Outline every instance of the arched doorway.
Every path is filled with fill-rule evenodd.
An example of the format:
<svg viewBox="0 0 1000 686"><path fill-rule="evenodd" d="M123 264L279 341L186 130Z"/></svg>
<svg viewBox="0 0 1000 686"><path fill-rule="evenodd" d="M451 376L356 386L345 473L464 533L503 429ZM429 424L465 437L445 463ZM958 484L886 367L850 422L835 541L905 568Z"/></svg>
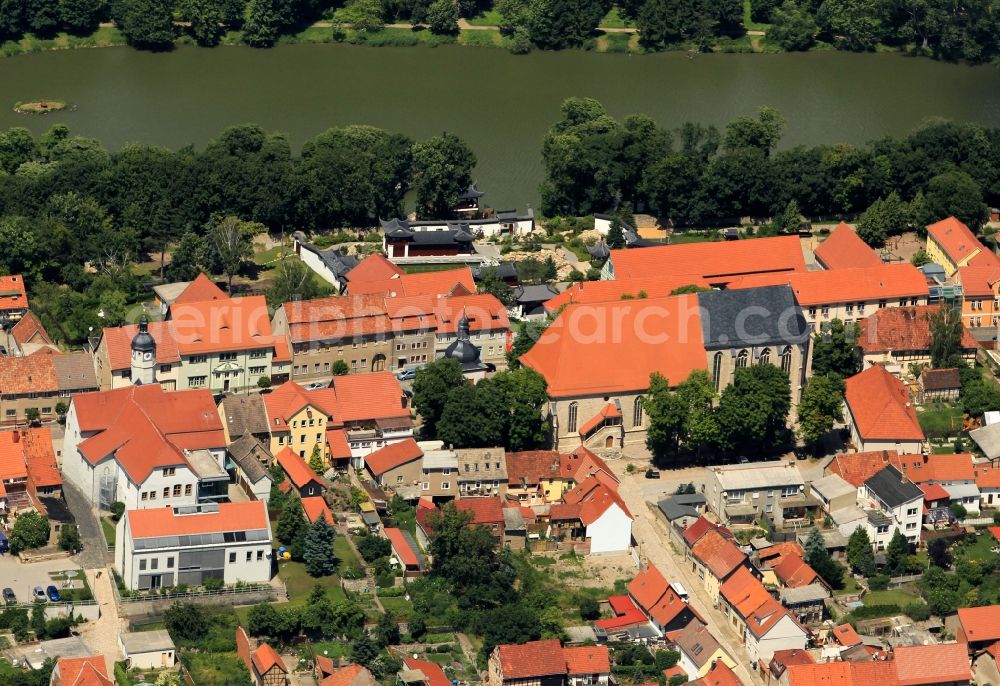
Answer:
<svg viewBox="0 0 1000 686"><path fill-rule="evenodd" d="M386 355L379 353L374 356L372 362L371 371L381 371L385 370L386 362Z"/></svg>
<svg viewBox="0 0 1000 686"><path fill-rule="evenodd" d="M608 435L605 439L605 448L613 448L614 446L614 438L612 435Z"/></svg>

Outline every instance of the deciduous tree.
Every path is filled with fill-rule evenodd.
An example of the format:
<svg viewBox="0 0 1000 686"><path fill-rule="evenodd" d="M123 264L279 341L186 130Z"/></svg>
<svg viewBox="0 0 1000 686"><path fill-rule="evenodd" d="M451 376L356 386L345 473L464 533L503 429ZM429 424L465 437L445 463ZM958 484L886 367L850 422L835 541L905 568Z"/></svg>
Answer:
<svg viewBox="0 0 1000 686"><path fill-rule="evenodd" d="M824 375L812 375L803 391L798 409L798 433L800 438L807 443L814 443L831 431L836 423L842 421L842 408L844 397L844 380L836 374L829 373Z"/></svg>
<svg viewBox="0 0 1000 686"><path fill-rule="evenodd" d="M121 30L128 44L141 49L158 50L169 49L173 44L175 33L173 21L173 0L130 0L127 5Z"/></svg>
<svg viewBox="0 0 1000 686"><path fill-rule="evenodd" d="M415 186L418 217L427 218L447 218L451 216L459 200L459 196L470 184L472 171L476 164L476 156L461 139L449 133L417 143L413 147L413 165L415 172Z"/></svg>
<svg viewBox="0 0 1000 686"><path fill-rule="evenodd" d="M839 319L833 319L816 334L813 341L813 357L812 370L814 375L835 374L843 378L853 375L859 371L861 362L861 357L857 347L857 341L859 334L859 329L856 324L846 325Z"/></svg>

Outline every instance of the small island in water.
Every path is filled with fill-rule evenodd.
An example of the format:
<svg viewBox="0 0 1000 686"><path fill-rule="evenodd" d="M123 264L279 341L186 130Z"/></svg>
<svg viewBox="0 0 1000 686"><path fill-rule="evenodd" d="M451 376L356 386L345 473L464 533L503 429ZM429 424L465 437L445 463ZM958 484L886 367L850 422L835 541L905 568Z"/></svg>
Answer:
<svg viewBox="0 0 1000 686"><path fill-rule="evenodd" d="M14 104L14 111L23 114L44 114L65 109L67 105L63 102L55 100L42 100L30 102L19 102Z"/></svg>

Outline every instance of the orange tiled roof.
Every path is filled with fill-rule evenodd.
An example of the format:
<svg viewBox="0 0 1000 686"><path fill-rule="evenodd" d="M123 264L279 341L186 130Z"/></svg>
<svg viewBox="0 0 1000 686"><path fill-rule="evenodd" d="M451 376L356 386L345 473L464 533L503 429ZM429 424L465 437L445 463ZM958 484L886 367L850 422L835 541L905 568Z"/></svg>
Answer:
<svg viewBox="0 0 1000 686"><path fill-rule="evenodd" d="M278 386L270 393L264 396L264 402L268 417L268 425L272 432L276 430L283 430L288 428L287 422L304 408L311 405L328 418L328 422L333 420L336 410L336 396L332 389L328 388L309 390L294 382L288 381Z"/></svg>
<svg viewBox="0 0 1000 686"><path fill-rule="evenodd" d="M746 276L732 282L728 288L750 288L788 284L792 289L798 303L804 307L845 302L872 301L889 298L914 297L927 297L929 290L925 276L913 264L905 263L868 267L820 271L752 275Z"/></svg>
<svg viewBox="0 0 1000 686"><path fill-rule="evenodd" d="M584 437L609 418L622 418L622 413L615 403L608 403L593 417L585 423L579 429L579 434Z"/></svg>
<svg viewBox="0 0 1000 686"><path fill-rule="evenodd" d="M579 675L610 674L610 659L607 645L596 646L567 647L562 649L565 665L567 675Z"/></svg>
<svg viewBox="0 0 1000 686"><path fill-rule="evenodd" d="M875 365L846 380L845 399L862 440L881 439L923 441L924 436L904 384L879 365Z"/></svg>
<svg viewBox="0 0 1000 686"><path fill-rule="evenodd" d="M961 630L968 642L996 641L1000 639L1000 605L994 605L970 608L960 608L957 613Z"/></svg>
<svg viewBox="0 0 1000 686"><path fill-rule="evenodd" d="M276 667L279 671L287 673L287 670L282 661L278 653L268 643L261 643L252 654L252 661L259 675L263 675Z"/></svg>
<svg viewBox="0 0 1000 686"><path fill-rule="evenodd" d="M682 286L689 285L708 287L709 283L698 275L681 274L643 278L617 278L613 280L590 281L580 282L572 285L564 291L545 302L544 307L549 314L555 314L561 307L571 304L590 304L616 302L630 297L639 298L642 292L646 298L657 298L669 296L674 290Z"/></svg>
<svg viewBox="0 0 1000 686"><path fill-rule="evenodd" d="M843 624L834 628L833 633L834 638L841 646L848 647L861 643L860 637L851 624Z"/></svg>
<svg viewBox="0 0 1000 686"><path fill-rule="evenodd" d="M780 564L773 567L773 571L780 581L788 588L797 588L811 584L819 578L814 569L809 565L799 556L794 554L785 556Z"/></svg>
<svg viewBox="0 0 1000 686"><path fill-rule="evenodd" d="M216 300L222 300L229 299L229 296L203 273L199 273L197 277L192 281L187 286L176 299L172 305L192 303Z"/></svg>
<svg viewBox="0 0 1000 686"><path fill-rule="evenodd" d="M744 686L740 680L724 661L718 660L710 669L705 676L698 679L693 682L693 686Z"/></svg>
<svg viewBox="0 0 1000 686"><path fill-rule="evenodd" d="M456 269L405 274L393 278L363 282L351 282L348 286L348 292L353 295L362 294L382 294L390 297L403 296L447 296L456 291L467 294L477 292L470 267L461 267Z"/></svg>
<svg viewBox="0 0 1000 686"><path fill-rule="evenodd" d="M133 539L225 532L256 530L269 530L269 522L264 501L247 501L235 503L220 503L217 511L177 515L172 507L167 506L156 508L129 510L127 514L129 528Z"/></svg>
<svg viewBox="0 0 1000 686"><path fill-rule="evenodd" d="M580 505L579 517L584 526L589 526L599 519L612 505L617 505L625 515L632 519L632 515L614 488L610 488L594 475L584 480L563 496L564 502L570 505Z"/></svg>
<svg viewBox="0 0 1000 686"><path fill-rule="evenodd" d="M414 438L406 438L401 441L389 444L374 451L365 457L365 464L374 476L379 476L390 470L422 457L423 453Z"/></svg>
<svg viewBox="0 0 1000 686"><path fill-rule="evenodd" d="M331 459L346 458L350 458L353 454L347 439L346 430L339 428L328 428L326 432L326 441Z"/></svg>
<svg viewBox="0 0 1000 686"><path fill-rule="evenodd" d="M58 486L62 485L61 475L53 448L51 430L45 426L37 428L23 429L13 433L20 433L20 442L23 447L27 471L29 480L34 488Z"/></svg>
<svg viewBox="0 0 1000 686"><path fill-rule="evenodd" d="M76 658L60 658L57 663L59 674L58 686L112 686L113 682L108 678L106 662L102 655Z"/></svg>
<svg viewBox="0 0 1000 686"><path fill-rule="evenodd" d="M928 317L938 310L940 306L893 307L883 308L859 321L858 346L867 354L895 351L918 351L929 352L932 339ZM969 330L963 324L962 331L961 346L963 350L976 350L979 346Z"/></svg>
<svg viewBox="0 0 1000 686"><path fill-rule="evenodd" d="M988 465L980 465L976 471L976 484L980 489L987 488L1000 488L1000 469L993 468Z"/></svg>
<svg viewBox="0 0 1000 686"><path fill-rule="evenodd" d="M38 342L51 345L53 342L37 316L33 312L29 310L14 325L10 331L11 337L21 346L30 342ZM39 340L34 341L35 337Z"/></svg>
<svg viewBox="0 0 1000 686"><path fill-rule="evenodd" d="M410 544L404 536L402 531L397 528L385 528L385 534L391 544L394 551L399 557L405 567L415 566L419 565L419 559Z"/></svg>
<svg viewBox="0 0 1000 686"><path fill-rule="evenodd" d="M692 548L692 553L696 559L702 562L717 579L724 579L745 561L746 555L729 539L716 530L707 532Z"/></svg>
<svg viewBox="0 0 1000 686"><path fill-rule="evenodd" d="M423 673L426 679L424 683L427 686L451 686L451 681L443 671L439 664L429 661L410 658L404 658L403 661L407 669L413 670L417 670Z"/></svg>
<svg viewBox="0 0 1000 686"><path fill-rule="evenodd" d="M628 592L640 606L647 610L652 608L669 587L668 582L655 565L649 564L639 572L627 586Z"/></svg>
<svg viewBox="0 0 1000 686"><path fill-rule="evenodd" d="M566 663L563 657L562 648L559 641L555 639L533 641L520 645L510 644L497 646L501 672L504 680L519 679L566 674Z"/></svg>
<svg viewBox="0 0 1000 686"><path fill-rule="evenodd" d="M950 495L942 486L935 484L925 483L918 486L924 494L924 499L925 503L931 503L942 500L950 500Z"/></svg>
<svg viewBox="0 0 1000 686"><path fill-rule="evenodd" d="M288 476L290 482L300 489L312 481L320 483L319 477L306 463L303 458L286 446L285 448L276 455L276 460Z"/></svg>
<svg viewBox="0 0 1000 686"><path fill-rule="evenodd" d="M798 236L788 236L747 240L683 244L637 249L611 250L611 259L616 277L634 278L657 277L666 274L689 274L701 276L712 285L723 285L742 275L771 272L807 271Z"/></svg>
<svg viewBox="0 0 1000 686"><path fill-rule="evenodd" d="M128 324L118 327L107 327L103 329L102 334L103 342L107 349L109 364L112 371L117 371L129 369L131 365L131 343L138 331L138 325ZM149 322L147 330L156 342L156 358L157 364L169 364L179 362L180 358L172 322Z"/></svg>
<svg viewBox="0 0 1000 686"><path fill-rule="evenodd" d="M514 486L529 485L536 485L543 479L550 479L561 478L560 467L560 454L554 450L536 450L530 451L506 452L505 457L509 485Z"/></svg>
<svg viewBox="0 0 1000 686"><path fill-rule="evenodd" d="M794 542L784 542L772 545L759 551L758 556L761 561L769 561L772 567L781 563L785 556L790 555L796 555L800 557L804 557L804 552L801 546Z"/></svg>
<svg viewBox="0 0 1000 686"><path fill-rule="evenodd" d="M337 398L339 417L345 423L364 420L396 418L409 418L409 410L402 405L403 392L399 382L391 372L384 371L336 377L332 382L332 387Z"/></svg>
<svg viewBox="0 0 1000 686"><path fill-rule="evenodd" d="M967 646L960 643L942 643L944 644L904 646L896 647L893 652L893 662L895 666L899 686L919 686L957 682L968 682L972 677Z"/></svg>
<svg viewBox="0 0 1000 686"><path fill-rule="evenodd" d="M310 496L300 499L305 515L309 522L314 523L321 517L325 517L327 524L334 525L334 518L324 499L320 496Z"/></svg>
<svg viewBox="0 0 1000 686"><path fill-rule="evenodd" d="M896 457L893 462L910 480L917 484L928 482L936 483L962 481L974 481L976 477L973 462L973 456L967 452L959 454L935 454L916 456Z"/></svg>
<svg viewBox="0 0 1000 686"><path fill-rule="evenodd" d="M993 297L994 289L1000 278L1000 259L990 251L974 258L975 265L971 264L958 268L958 280L962 283L963 296Z"/></svg>
<svg viewBox="0 0 1000 686"><path fill-rule="evenodd" d="M6 275L0 277L0 311L9 310L22 310L28 308L28 302L23 279L20 275Z"/></svg>
<svg viewBox="0 0 1000 686"><path fill-rule="evenodd" d="M935 240L952 262L957 264L979 250L984 250L984 247L968 227L953 215L943 220L927 226L928 237Z"/></svg>
<svg viewBox="0 0 1000 686"><path fill-rule="evenodd" d="M832 270L851 268L879 266L883 264L880 256L857 235L853 228L844 222L840 223L829 236L814 252L818 261L825 269Z"/></svg>
<svg viewBox="0 0 1000 686"><path fill-rule="evenodd" d="M702 516L685 529L683 535L685 541L689 547L693 546L697 541L709 531L717 529L728 532L727 530L713 523Z"/></svg>
<svg viewBox="0 0 1000 686"><path fill-rule="evenodd" d="M804 635L809 634L783 606L780 602L772 597L769 597L746 618L747 629L755 636L759 638L764 636L777 625L780 620L787 616L801 629Z"/></svg>
<svg viewBox="0 0 1000 686"><path fill-rule="evenodd" d="M471 513L472 517L471 523L480 525L503 524L504 520L501 499L496 496L493 497L469 497L457 499L454 504L458 511Z"/></svg>
<svg viewBox="0 0 1000 686"><path fill-rule="evenodd" d="M817 664L790 665L787 670L789 686L894 686L896 678L894 665L890 662L828 662Z"/></svg>
<svg viewBox="0 0 1000 686"><path fill-rule="evenodd" d="M698 300L694 294L677 296L582 305L571 305L565 308L520 361L546 378L550 397L571 397L585 395L612 394L648 389L650 374L657 371L674 384L681 383L693 370L706 370L706 358ZM670 346L671 354L663 354L664 345ZM632 252L657 251L655 247Z"/></svg>
<svg viewBox="0 0 1000 686"><path fill-rule="evenodd" d="M346 277L349 282L379 281L402 275L406 272L379 253L368 256L347 272Z"/></svg>
<svg viewBox="0 0 1000 686"><path fill-rule="evenodd" d="M361 683L375 683L374 678L366 668L357 664L353 663L335 670L321 682L321 686L351 686L359 676L367 675L367 678Z"/></svg>
<svg viewBox="0 0 1000 686"><path fill-rule="evenodd" d="M437 326L437 333L442 334L453 333L457 331L458 322L464 314L470 321L470 332L474 333L486 330L509 329L510 324L506 309L503 305L495 296L488 294L475 294L437 299L434 309Z"/></svg>
<svg viewBox="0 0 1000 686"><path fill-rule="evenodd" d="M891 464L896 465L899 460L918 459L922 458L920 454L899 456L893 451L880 450L855 453L845 453L836 455L832 461L826 466L826 471L831 474L836 474L852 485L859 487L872 476Z"/></svg>
<svg viewBox="0 0 1000 686"><path fill-rule="evenodd" d="M767 600L772 597L757 577L747 567L742 567L735 572L720 586L720 592L729 604L744 618L749 616Z"/></svg>
<svg viewBox="0 0 1000 686"><path fill-rule="evenodd" d="M20 432L6 432L0 432L0 481L26 479L28 474L25 459L23 445L20 441Z"/></svg>
<svg viewBox="0 0 1000 686"><path fill-rule="evenodd" d="M22 357L0 357L0 395L7 397L32 393L51 393L59 390L58 383L53 355L37 353Z"/></svg>
<svg viewBox="0 0 1000 686"><path fill-rule="evenodd" d="M598 472L602 472L616 483L620 482L605 461L584 446L581 445L568 454L559 454L559 474L565 478L569 478L579 483L588 477Z"/></svg>
<svg viewBox="0 0 1000 686"><path fill-rule="evenodd" d="M177 347L180 353L185 355L210 353L223 351L274 348L276 337L272 335L269 314L265 298L261 296L244 297L175 304L170 307L170 315Z"/></svg>

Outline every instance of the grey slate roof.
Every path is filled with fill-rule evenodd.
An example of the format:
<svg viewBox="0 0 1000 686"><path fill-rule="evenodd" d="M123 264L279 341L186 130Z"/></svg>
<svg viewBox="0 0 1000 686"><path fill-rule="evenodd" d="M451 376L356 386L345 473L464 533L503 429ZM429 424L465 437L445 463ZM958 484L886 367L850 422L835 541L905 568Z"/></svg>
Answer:
<svg viewBox="0 0 1000 686"><path fill-rule="evenodd" d="M795 299L791 288L787 284L757 288L702 292L697 295L702 312L701 319L705 349L712 350L754 346L802 344L810 338L810 330Z"/></svg>
<svg viewBox="0 0 1000 686"><path fill-rule="evenodd" d="M257 439L249 433L235 440L227 449L233 460L251 482L256 483L263 478L271 479L268 472L261 462L262 458L270 463L272 457L269 450Z"/></svg>
<svg viewBox="0 0 1000 686"><path fill-rule="evenodd" d="M484 274L491 270L494 272L496 277L502 280L517 279L518 275L516 263L510 262L502 262L494 266L483 266L473 269L474 280L478 281L482 279Z"/></svg>
<svg viewBox="0 0 1000 686"><path fill-rule="evenodd" d="M556 296L560 293L555 287L550 284L541 284L539 285L524 285L516 287L513 291L513 296L518 303L542 303Z"/></svg>
<svg viewBox="0 0 1000 686"><path fill-rule="evenodd" d="M671 498L667 498L658 502L657 505L668 521L672 522L685 516L690 516L696 518L700 515L699 511L693 507L689 505L679 503Z"/></svg>
<svg viewBox="0 0 1000 686"><path fill-rule="evenodd" d="M786 606L802 603L823 601L826 598L830 597L830 592L821 583L815 583L796 588L784 588L779 591L781 603Z"/></svg>
<svg viewBox="0 0 1000 686"><path fill-rule="evenodd" d="M415 244L427 246L447 246L467 243L471 243L473 239L472 233L466 228L444 230L442 231L417 231L410 234L409 238ZM390 237L396 237L396 232L390 234Z"/></svg>
<svg viewBox="0 0 1000 686"><path fill-rule="evenodd" d="M342 277L357 265L358 261L356 257L342 254L339 249L333 248L323 250L319 250L317 254L326 266L338 277Z"/></svg>
<svg viewBox="0 0 1000 686"><path fill-rule="evenodd" d="M699 493L689 493L687 494L676 494L671 496L667 499L679 504L692 506L701 505L705 505L707 501L704 495Z"/></svg>
<svg viewBox="0 0 1000 686"><path fill-rule="evenodd" d="M594 259L605 260L610 257L610 250L606 242L602 239L600 240L592 246L586 248L587 251Z"/></svg>
<svg viewBox="0 0 1000 686"><path fill-rule="evenodd" d="M229 437L233 438L249 434L258 434L265 435L269 433L266 410L264 405L263 396L257 393L242 395L229 394L222 399L222 419L228 426Z"/></svg>
<svg viewBox="0 0 1000 686"><path fill-rule="evenodd" d="M95 389L99 387L96 377L93 360L90 356L83 352L57 354L52 356L58 388L61 390L70 391Z"/></svg>
<svg viewBox="0 0 1000 686"><path fill-rule="evenodd" d="M459 198L461 200L470 200L477 199L483 196L485 192L479 190L476 182L472 182L465 190L460 193Z"/></svg>
<svg viewBox="0 0 1000 686"><path fill-rule="evenodd" d="M505 531L509 533L520 532L524 532L526 528L525 520L519 508L513 507L504 507L503 511Z"/></svg>
<svg viewBox="0 0 1000 686"><path fill-rule="evenodd" d="M866 488L873 493L888 506L893 508L915 499L923 499L923 493L916 485L903 477L899 470L890 464L868 479L865 483Z"/></svg>

